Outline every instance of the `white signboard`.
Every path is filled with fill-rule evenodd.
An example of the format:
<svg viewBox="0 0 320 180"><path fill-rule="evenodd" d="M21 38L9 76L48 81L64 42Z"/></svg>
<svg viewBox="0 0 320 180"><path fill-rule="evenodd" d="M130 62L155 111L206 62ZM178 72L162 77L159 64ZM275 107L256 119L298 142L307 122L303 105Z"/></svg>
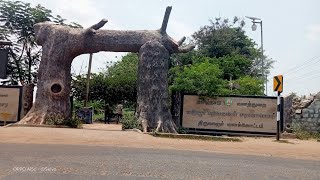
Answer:
<svg viewBox="0 0 320 180"><path fill-rule="evenodd" d="M22 87L12 86L0 86L0 121L2 121L15 122L20 120L21 108L21 99Z"/></svg>
<svg viewBox="0 0 320 180"><path fill-rule="evenodd" d="M186 128L212 130L251 132L270 133L276 133L277 128L276 123L277 102L276 98L270 97L227 97L207 98L203 98L196 95L184 95L183 104L182 126Z"/></svg>

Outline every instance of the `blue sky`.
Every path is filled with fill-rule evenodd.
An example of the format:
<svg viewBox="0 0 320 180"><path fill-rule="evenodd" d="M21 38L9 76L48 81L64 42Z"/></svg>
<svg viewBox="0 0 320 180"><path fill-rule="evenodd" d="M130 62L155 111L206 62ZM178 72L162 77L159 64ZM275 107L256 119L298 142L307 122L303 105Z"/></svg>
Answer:
<svg viewBox="0 0 320 180"><path fill-rule="evenodd" d="M52 10L54 14L58 14L70 21L75 21L86 27L87 27L97 22L103 18L110 20L103 29L118 29L122 30L129 29L158 29L161 25L163 16L166 6L171 5L173 6L167 30L169 35L176 39L180 39L183 36L189 36L196 31L202 26L208 24L208 20L217 17L227 18L251 16L258 17L263 20L264 42L265 54L276 61L269 77L268 95L275 95L272 91L272 76L282 74L284 75L284 95L294 92L307 95L311 93L315 93L320 91L320 67L320 14L319 10L320 4L319 0L236 0L198 0L196 1L182 0L85 0L28 0L24 1L34 4L41 4L47 8ZM93 68L93 72L97 72L104 67L107 61L115 61L121 57L124 53L114 53L107 52L94 54ZM73 73L85 73L89 55L82 55L74 60L73 65ZM260 30L258 26L257 31L251 31L251 21L247 19L245 29L249 37L256 41L258 46L260 46Z"/></svg>

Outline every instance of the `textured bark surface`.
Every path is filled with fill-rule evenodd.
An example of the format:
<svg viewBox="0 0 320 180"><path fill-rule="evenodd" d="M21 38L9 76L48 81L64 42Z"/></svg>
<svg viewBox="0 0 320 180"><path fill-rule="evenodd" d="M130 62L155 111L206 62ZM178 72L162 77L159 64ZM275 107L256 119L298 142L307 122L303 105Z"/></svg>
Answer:
<svg viewBox="0 0 320 180"><path fill-rule="evenodd" d="M138 91L137 105L138 103L137 115L142 124L144 131L148 131L152 130L164 132L176 132L175 128L169 108L168 81L168 70L169 52L162 44L157 41L150 41L141 47L139 54L138 81L138 86L137 93Z"/></svg>
<svg viewBox="0 0 320 180"><path fill-rule="evenodd" d="M34 84L30 83L32 84L26 84L23 88L23 116L24 116L29 112L33 105L33 98L34 88Z"/></svg>
<svg viewBox="0 0 320 180"><path fill-rule="evenodd" d="M182 104L181 100L182 96L181 92L172 92L171 103L171 109L172 117L173 121L177 127L180 127L181 111L181 102Z"/></svg>
<svg viewBox="0 0 320 180"><path fill-rule="evenodd" d="M182 53L190 51L195 47L191 45L183 47L181 45L185 39L184 37L178 41L173 40L166 32L171 7L167 7L162 26L159 30L142 30L132 31L110 30L98 30L108 22L104 19L87 29L77 29L59 25L52 24L48 22L40 23L35 25L36 42L42 46L42 56L38 73L38 88L36 96L36 100L32 108L29 112L19 123L24 124L42 124L46 122L46 119L53 117L65 118L66 119L71 117L71 110L69 96L70 92L71 78L70 70L73 59L80 54L95 53L101 51L128 52L139 52L140 48L149 41L157 41L165 51L166 55L158 59L163 61L163 58L169 58L169 54L174 53ZM150 86L145 86L145 88L153 88ZM151 60L149 57L145 59ZM159 94L163 93L158 91Z"/></svg>

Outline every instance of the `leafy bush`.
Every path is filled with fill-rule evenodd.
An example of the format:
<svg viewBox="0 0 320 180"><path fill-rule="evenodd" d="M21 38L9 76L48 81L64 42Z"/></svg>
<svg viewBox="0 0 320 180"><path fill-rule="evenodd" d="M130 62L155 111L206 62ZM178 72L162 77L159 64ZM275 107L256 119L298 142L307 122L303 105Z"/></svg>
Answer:
<svg viewBox="0 0 320 180"><path fill-rule="evenodd" d="M66 120L64 121L64 125L68 126L72 128L82 128L82 124L83 124L82 120L76 117L74 118L69 119L71 120Z"/></svg>
<svg viewBox="0 0 320 180"><path fill-rule="evenodd" d="M183 127L179 127L177 130L178 133L181 134L188 134L189 132L189 130Z"/></svg>
<svg viewBox="0 0 320 180"><path fill-rule="evenodd" d="M47 117L45 123L48 125L64 125L64 118L59 114L52 114L48 116Z"/></svg>
<svg viewBox="0 0 320 180"><path fill-rule="evenodd" d="M81 119L77 118L78 117L72 118L67 120L62 117L62 116L58 114L54 114L49 116L46 118L46 125L63 125L68 126L72 128L82 128L82 123Z"/></svg>
<svg viewBox="0 0 320 180"><path fill-rule="evenodd" d="M123 131L125 129L141 129L141 126L138 120L135 116L133 111L128 111L130 112L124 112L124 114L120 122L122 123L122 127Z"/></svg>
<svg viewBox="0 0 320 180"><path fill-rule="evenodd" d="M226 82L221 79L222 71L220 70L218 65L210 63L209 61L203 61L205 62L198 63L191 65L184 66L182 70L178 66L170 69L170 72L175 78L172 85L170 86L170 90L175 91L182 91L187 93L191 93L204 94L211 96L212 95L223 94L224 89Z"/></svg>
<svg viewBox="0 0 320 180"><path fill-rule="evenodd" d="M92 107L94 110L94 114L99 114L101 110L104 110L104 102L100 101L89 101L88 103L88 107ZM73 101L74 110L79 109L81 109L85 107L82 105L84 105L82 101L76 100Z"/></svg>

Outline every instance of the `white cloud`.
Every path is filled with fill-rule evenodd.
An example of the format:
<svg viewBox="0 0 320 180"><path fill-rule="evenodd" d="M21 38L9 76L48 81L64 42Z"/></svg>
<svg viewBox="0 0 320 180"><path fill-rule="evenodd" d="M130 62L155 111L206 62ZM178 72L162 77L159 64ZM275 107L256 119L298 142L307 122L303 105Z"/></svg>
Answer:
<svg viewBox="0 0 320 180"><path fill-rule="evenodd" d="M319 41L320 39L320 24L316 24L318 25L312 25L307 27L306 30L307 31L306 36L309 40L314 41Z"/></svg>

